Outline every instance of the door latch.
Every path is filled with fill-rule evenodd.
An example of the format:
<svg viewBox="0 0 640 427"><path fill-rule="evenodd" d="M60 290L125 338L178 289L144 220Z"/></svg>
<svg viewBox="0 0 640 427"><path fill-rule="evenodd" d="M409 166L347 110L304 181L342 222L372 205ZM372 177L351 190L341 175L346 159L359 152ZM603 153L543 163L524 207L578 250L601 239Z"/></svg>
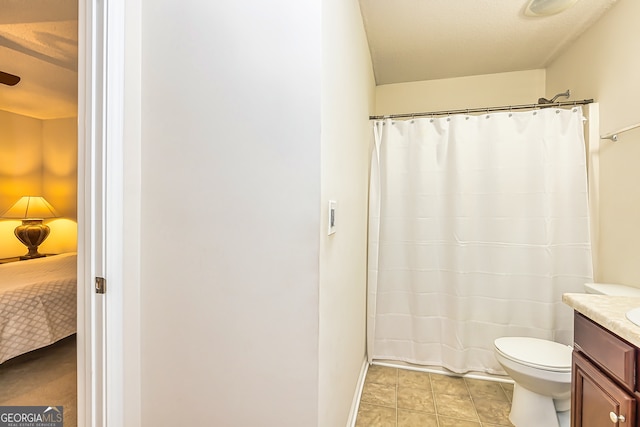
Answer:
<svg viewBox="0 0 640 427"><path fill-rule="evenodd" d="M106 279L102 277L96 277L95 280L95 290L97 294L105 294L106 290Z"/></svg>

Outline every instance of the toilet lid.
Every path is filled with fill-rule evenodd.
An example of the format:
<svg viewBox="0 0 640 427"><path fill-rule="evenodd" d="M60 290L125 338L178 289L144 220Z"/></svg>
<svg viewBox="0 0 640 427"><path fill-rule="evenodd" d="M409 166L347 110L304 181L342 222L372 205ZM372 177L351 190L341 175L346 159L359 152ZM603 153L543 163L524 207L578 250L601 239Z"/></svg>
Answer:
<svg viewBox="0 0 640 427"><path fill-rule="evenodd" d="M547 340L529 337L503 337L495 340L495 347L499 351L506 357L526 365L542 369L554 371L571 371L571 363L572 349L570 346Z"/></svg>

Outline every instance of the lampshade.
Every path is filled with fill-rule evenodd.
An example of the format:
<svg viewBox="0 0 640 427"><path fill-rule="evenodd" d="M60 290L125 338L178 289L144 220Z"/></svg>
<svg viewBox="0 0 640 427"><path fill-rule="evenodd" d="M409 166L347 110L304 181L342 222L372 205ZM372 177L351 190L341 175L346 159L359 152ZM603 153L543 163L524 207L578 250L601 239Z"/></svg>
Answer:
<svg viewBox="0 0 640 427"><path fill-rule="evenodd" d="M530 1L524 13L529 16L547 16L556 14L561 12L569 8L575 4L579 0L530 0Z"/></svg>
<svg viewBox="0 0 640 427"><path fill-rule="evenodd" d="M37 219L54 218L59 216L50 203L40 196L23 196L1 216L2 218L23 219Z"/></svg>

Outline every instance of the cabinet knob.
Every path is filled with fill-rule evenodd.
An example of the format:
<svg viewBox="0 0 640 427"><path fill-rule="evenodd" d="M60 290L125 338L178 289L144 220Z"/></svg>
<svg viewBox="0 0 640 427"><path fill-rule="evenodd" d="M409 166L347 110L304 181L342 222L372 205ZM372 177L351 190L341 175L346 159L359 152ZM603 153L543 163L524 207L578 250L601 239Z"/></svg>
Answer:
<svg viewBox="0 0 640 427"><path fill-rule="evenodd" d="M609 413L609 414L611 422L614 423L619 423L617 422L623 423L626 421L625 417L622 415L617 415L616 413L612 412Z"/></svg>

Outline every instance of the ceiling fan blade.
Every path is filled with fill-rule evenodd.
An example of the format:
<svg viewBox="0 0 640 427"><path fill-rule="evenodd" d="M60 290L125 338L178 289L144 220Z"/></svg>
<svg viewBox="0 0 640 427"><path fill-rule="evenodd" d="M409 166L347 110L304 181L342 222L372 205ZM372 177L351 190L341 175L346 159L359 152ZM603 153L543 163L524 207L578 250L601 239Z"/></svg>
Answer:
<svg viewBox="0 0 640 427"><path fill-rule="evenodd" d="M0 83L7 85L12 86L16 85L20 80L20 77L0 71Z"/></svg>

